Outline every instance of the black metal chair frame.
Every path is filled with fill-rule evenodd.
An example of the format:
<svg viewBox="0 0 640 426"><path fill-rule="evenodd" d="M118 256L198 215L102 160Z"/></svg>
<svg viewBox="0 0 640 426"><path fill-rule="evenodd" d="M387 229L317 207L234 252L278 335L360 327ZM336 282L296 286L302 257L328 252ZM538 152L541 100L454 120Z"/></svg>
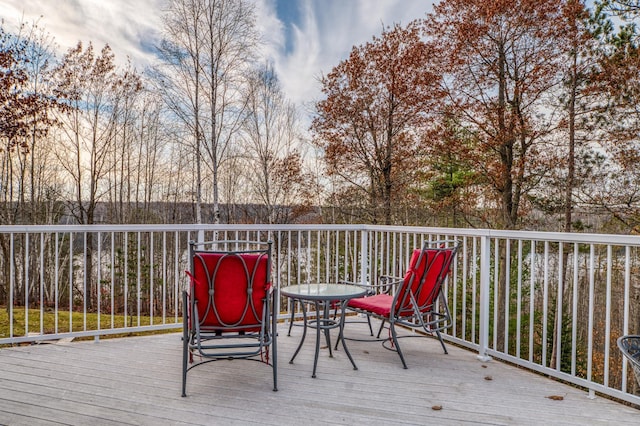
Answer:
<svg viewBox="0 0 640 426"><path fill-rule="evenodd" d="M189 241L190 271L186 271L190 278L189 288L183 292L183 336L182 397L186 396L186 386L187 372L200 365L218 360L244 359L263 362L271 366L273 371L273 390L277 392L277 315L275 311L278 289L271 285L271 259L272 241L265 242L230 240L222 240L198 243ZM239 260L244 270L247 288L246 304L240 320L227 324L221 320L219 309L214 302L214 283L221 279L220 266L224 260L232 258ZM255 285L265 285L265 296L262 300L262 312L257 312L252 296ZM208 301L196 300L195 285L208 285ZM221 256L214 270L209 270L204 259L209 254ZM199 277L194 276L195 262L199 262L206 274L206 283L197 281ZM265 283L254 283L259 268L264 266L263 258L266 258L266 271L259 271L265 275ZM248 267L245 255L258 257L252 270ZM212 315L217 319L218 325L205 324L204 320ZM246 324L246 318L257 318L257 322ZM209 250L204 247L223 247L224 250ZM201 357L200 361L194 363L194 355ZM269 347L273 353L269 358Z"/></svg>
<svg viewBox="0 0 640 426"><path fill-rule="evenodd" d="M398 340L401 337L397 335L396 326L400 326L424 332L428 335L436 335L443 349L444 353L448 354L441 332L452 326L451 317L446 298L442 287L454 262L460 243L454 240L446 240L444 241L426 241L423 245L416 263L418 266L428 251L444 252L449 251L451 252L447 265L438 275L434 287L436 294L429 309L418 305L416 300L420 298L411 291L402 291L405 285L412 289L416 277L414 273L407 283L404 277L381 276L378 284L370 285L371 291L367 296L384 293L393 296L392 307L401 306L413 306L411 311L393 308L389 316L380 315L372 311L352 307L348 304L346 309L366 316L367 321L372 337L371 317L382 320L375 339L358 339L348 338L349 340L372 341L380 341L385 349L397 352L405 369L408 368ZM384 328L389 328L390 337L385 338L379 338ZM416 278L423 281L427 278L426 267L423 276ZM422 335L401 336L404 337L413 337ZM400 296L406 300L399 300ZM419 288L425 283L420 283Z"/></svg>
<svg viewBox="0 0 640 426"><path fill-rule="evenodd" d="M621 352L627 360L633 371L638 386L640 386L640 335L625 335L627 336L622 336L617 339L617 345Z"/></svg>

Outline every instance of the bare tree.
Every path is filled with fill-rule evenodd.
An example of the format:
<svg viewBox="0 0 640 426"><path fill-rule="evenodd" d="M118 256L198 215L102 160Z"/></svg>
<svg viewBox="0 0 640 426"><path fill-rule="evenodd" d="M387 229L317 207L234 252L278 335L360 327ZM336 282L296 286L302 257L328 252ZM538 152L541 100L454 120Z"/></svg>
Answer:
<svg viewBox="0 0 640 426"><path fill-rule="evenodd" d="M201 69L199 63L201 59L202 43L200 33L200 23L203 13L201 0L176 0L171 2L165 14L164 27L164 38L159 49L162 62L156 69L156 79L169 109L193 137L191 142L195 156L196 169L195 184L196 223L202 223L202 157L201 153L202 145L202 127L200 121L204 108L201 101Z"/></svg>
<svg viewBox="0 0 640 426"><path fill-rule="evenodd" d="M55 71L57 85L55 90L57 97L68 105L68 111L59 117L63 129L58 152L58 159L72 180L73 184L70 211L80 224L95 224L95 211L98 201L102 198L106 191L103 181L109 170L109 156L114 145L114 137L116 125L116 112L112 98L118 79L116 74L113 54L109 46L105 46L97 57L91 44L84 49L81 42L65 54Z"/></svg>
<svg viewBox="0 0 640 426"><path fill-rule="evenodd" d="M255 17L250 3L244 0L172 0L165 14L165 36L161 49L163 64L159 69L159 80L165 90L171 109L192 134L196 163L196 198L197 220L201 221L202 184L204 180L203 161L211 174L211 198L213 205L213 222L219 223L219 172L221 164L228 154L229 148L243 121L246 104L244 95L245 75L254 56L254 49L259 40L255 27Z"/></svg>
<svg viewBox="0 0 640 426"><path fill-rule="evenodd" d="M140 143L140 136L137 128L142 120L140 109L142 86L142 79L129 63L118 79L118 84L113 87L114 91L112 95L113 103L114 127L114 135L113 148L110 152L109 166L107 167L108 175L109 203L108 222L125 223L129 220L129 212L133 197L138 190L138 186L134 178L138 172L136 165L137 155L137 147Z"/></svg>
<svg viewBox="0 0 640 426"><path fill-rule="evenodd" d="M308 190L308 179L304 177L302 158L299 153L301 139L295 107L285 99L272 66L268 64L256 70L252 75L248 88L248 112L243 134L245 145L242 156L248 161L246 174L254 199L266 207L264 217L255 218L268 223L285 223L293 219L291 205L308 205L311 199Z"/></svg>
<svg viewBox="0 0 640 426"><path fill-rule="evenodd" d="M61 213L60 205L57 201L59 190L54 163L47 160L51 154L51 146L46 142L51 130L57 124L53 116L53 110L60 107L52 95L50 67L55 58L54 53L56 46L52 36L36 23L21 22L15 37L25 43L25 56L23 62L28 80L25 90L34 100L34 107L30 108L27 120L28 130L20 136L22 146L28 147L28 153L20 158L23 163L21 167L23 185L19 201L24 205L23 216L24 223L54 223Z"/></svg>
<svg viewBox="0 0 640 426"><path fill-rule="evenodd" d="M142 200L142 218L135 218L140 222L151 221L154 215L151 209L152 201L156 198L161 186L159 179L163 174L163 170L166 170L166 158L163 154L168 141L164 134L161 121L162 117L161 101L157 95L146 91L139 103L139 119L137 120L136 135L138 143L136 183L136 208L139 209L139 204ZM168 173L164 177L171 177Z"/></svg>

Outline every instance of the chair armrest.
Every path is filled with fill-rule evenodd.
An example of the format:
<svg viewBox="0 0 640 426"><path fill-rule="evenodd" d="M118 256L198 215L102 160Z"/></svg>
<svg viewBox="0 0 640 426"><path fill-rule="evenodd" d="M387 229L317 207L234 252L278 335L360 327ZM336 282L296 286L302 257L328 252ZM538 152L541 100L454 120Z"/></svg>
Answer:
<svg viewBox="0 0 640 426"><path fill-rule="evenodd" d="M392 276L382 275L384 276L380 276L380 281L384 281L387 283L385 284L380 284L383 285L396 285L404 281L404 277Z"/></svg>
<svg viewBox="0 0 640 426"><path fill-rule="evenodd" d="M363 284L359 282L354 282L343 280L338 281L338 283L343 284L348 284L357 286L365 288L369 290L366 295L368 296L376 294L390 294L394 287L400 284L404 281L404 277L383 276L379 276L379 284Z"/></svg>
<svg viewBox="0 0 640 426"><path fill-rule="evenodd" d="M382 288L382 292L387 294L391 294L392 290L397 286L404 282L404 277L390 276L382 275L384 276L380 276L380 282L379 286Z"/></svg>

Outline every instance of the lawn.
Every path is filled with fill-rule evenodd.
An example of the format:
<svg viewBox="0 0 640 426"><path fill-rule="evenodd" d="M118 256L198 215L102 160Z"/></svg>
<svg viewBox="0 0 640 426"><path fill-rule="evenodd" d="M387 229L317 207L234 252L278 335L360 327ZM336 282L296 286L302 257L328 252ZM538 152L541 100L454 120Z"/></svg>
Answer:
<svg viewBox="0 0 640 426"><path fill-rule="evenodd" d="M126 327L136 327L164 323L161 316L153 316L153 324L150 316L131 316L104 314L76 312L58 311L57 319L54 312L44 312L41 325L41 311L37 309L26 310L22 307L16 307L13 311L13 337L25 336L25 325L28 321L28 333L42 334L56 334L56 322L58 333L76 332L124 328L126 319ZM0 338L7 338L11 336L9 316L6 306L0 308ZM141 333L122 333L120 334L111 334L110 337L117 337ZM168 332L166 330L161 330L154 333Z"/></svg>

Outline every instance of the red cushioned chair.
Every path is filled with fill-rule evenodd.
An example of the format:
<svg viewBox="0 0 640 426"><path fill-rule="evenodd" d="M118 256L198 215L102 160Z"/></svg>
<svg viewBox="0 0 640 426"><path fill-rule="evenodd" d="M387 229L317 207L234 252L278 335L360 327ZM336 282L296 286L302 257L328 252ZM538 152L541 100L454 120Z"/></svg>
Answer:
<svg viewBox="0 0 640 426"><path fill-rule="evenodd" d="M263 362L271 366L273 371L273 390L277 391L277 377L276 316L274 309L277 293L271 283L271 242L225 241L214 241L203 243L190 242L190 271L186 271L190 279L190 285L183 293L184 318L183 333L183 370L182 397L186 396L186 386L187 372L204 363L224 359L249 359ZM204 247L217 247L206 251ZM194 356L200 360L194 363Z"/></svg>
<svg viewBox="0 0 640 426"><path fill-rule="evenodd" d="M404 278L394 279L382 276L380 284L371 287L382 289L378 294L352 299L347 303L347 309L359 313L382 320L377 339L387 323L390 336L382 341L385 348L397 351L405 370L407 365L399 345L396 326L402 326L423 331L431 335L435 333L440 342L445 353L448 353L440 332L451 325L451 319L445 296L441 290L443 284L449 273L459 246L457 241L425 242L423 249L414 249L409 266Z"/></svg>

